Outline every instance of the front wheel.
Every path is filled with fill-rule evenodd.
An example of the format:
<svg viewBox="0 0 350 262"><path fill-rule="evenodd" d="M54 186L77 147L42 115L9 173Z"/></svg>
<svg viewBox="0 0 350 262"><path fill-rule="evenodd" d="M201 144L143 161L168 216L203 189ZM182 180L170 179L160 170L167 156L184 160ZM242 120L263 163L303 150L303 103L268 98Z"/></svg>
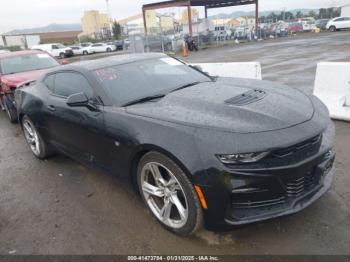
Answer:
<svg viewBox="0 0 350 262"><path fill-rule="evenodd" d="M83 55L88 55L88 52L87 51L83 51Z"/></svg>
<svg viewBox="0 0 350 262"><path fill-rule="evenodd" d="M108 52L112 52L112 49L111 48L107 48L106 52L107 51Z"/></svg>
<svg viewBox="0 0 350 262"><path fill-rule="evenodd" d="M334 26L332 26L328 29L332 32L335 32L336 31L336 27Z"/></svg>
<svg viewBox="0 0 350 262"><path fill-rule="evenodd" d="M149 152L140 161L137 174L138 187L144 202L151 212L154 217L168 230L183 236L192 234L202 226L203 220L202 209L197 195L192 184L181 168L177 164L167 157L162 154L155 152Z"/></svg>
<svg viewBox="0 0 350 262"><path fill-rule="evenodd" d="M51 154L49 150L49 147L37 130L34 124L28 116L24 116L22 119L21 123L25 138L32 152L36 157L40 159L44 159L48 157Z"/></svg>
<svg viewBox="0 0 350 262"><path fill-rule="evenodd" d="M65 58L65 54L64 53L60 53L59 56L59 58L64 59Z"/></svg>

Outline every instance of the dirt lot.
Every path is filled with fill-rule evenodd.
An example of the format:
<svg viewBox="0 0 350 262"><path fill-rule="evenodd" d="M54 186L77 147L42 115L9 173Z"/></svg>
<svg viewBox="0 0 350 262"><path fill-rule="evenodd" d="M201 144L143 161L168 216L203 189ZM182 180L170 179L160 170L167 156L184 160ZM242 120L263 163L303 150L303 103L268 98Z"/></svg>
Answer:
<svg viewBox="0 0 350 262"><path fill-rule="evenodd" d="M337 136L336 142L337 160L337 175L331 191L310 207L298 214L240 228L224 233L215 233L204 230L189 238L181 238L167 232L152 219L140 201L127 184L113 177L88 168L62 156L58 156L45 161L35 159L26 145L18 126L9 124L5 114L0 113L0 254L6 254L12 250L17 254L152 254L156 253L169 254L189 253L198 254L350 254L350 160L350 123L336 122ZM263 70L263 78L283 83L311 92L315 73L315 66L318 61L331 61L350 60L350 32L340 32L335 34L313 35L301 37L206 50L191 54L188 60L195 61L261 61Z"/></svg>

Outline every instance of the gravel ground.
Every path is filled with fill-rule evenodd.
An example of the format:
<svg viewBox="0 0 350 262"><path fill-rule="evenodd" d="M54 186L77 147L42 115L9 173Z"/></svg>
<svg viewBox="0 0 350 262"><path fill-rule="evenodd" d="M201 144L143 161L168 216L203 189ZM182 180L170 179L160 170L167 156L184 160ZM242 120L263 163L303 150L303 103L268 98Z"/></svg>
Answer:
<svg viewBox="0 0 350 262"><path fill-rule="evenodd" d="M294 215L238 228L228 232L218 233L202 230L192 237L182 238L167 232L152 218L128 184L116 178L83 166L63 156L57 156L45 161L35 159L26 145L20 129L17 125L11 125L4 114L0 112L0 254L91 254L226 254L350 254L350 179L348 170L350 170L350 124L345 122L336 122L337 175L332 190L304 211ZM315 75L315 66L318 61L349 61L350 32L340 32L333 34L310 35L289 39L277 40L204 50L190 54L189 60L193 62L236 61L261 61L263 70L263 78L283 83L311 92Z"/></svg>

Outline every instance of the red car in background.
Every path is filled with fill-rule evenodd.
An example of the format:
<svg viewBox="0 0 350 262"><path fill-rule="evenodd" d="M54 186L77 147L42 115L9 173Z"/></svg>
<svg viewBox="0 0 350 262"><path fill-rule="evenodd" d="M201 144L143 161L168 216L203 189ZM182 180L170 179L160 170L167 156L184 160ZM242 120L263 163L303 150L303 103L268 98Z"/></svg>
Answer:
<svg viewBox="0 0 350 262"><path fill-rule="evenodd" d="M287 30L289 34L293 34L303 32L304 30L302 23L296 22L292 22L294 23L290 23Z"/></svg>
<svg viewBox="0 0 350 262"><path fill-rule="evenodd" d="M49 69L60 65L58 61L46 52L35 50L25 51L12 52L0 54L0 107L7 112L8 115L11 122L17 122L17 113L14 101L14 90L26 84L34 81L49 70Z"/></svg>

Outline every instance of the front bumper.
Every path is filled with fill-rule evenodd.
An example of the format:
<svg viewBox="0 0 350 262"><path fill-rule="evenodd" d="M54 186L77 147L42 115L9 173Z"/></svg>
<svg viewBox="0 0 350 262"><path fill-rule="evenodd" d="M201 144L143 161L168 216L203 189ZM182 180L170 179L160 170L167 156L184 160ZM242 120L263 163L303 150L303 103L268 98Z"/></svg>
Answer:
<svg viewBox="0 0 350 262"><path fill-rule="evenodd" d="M304 209L309 206L327 192L330 188L332 184L333 179L335 172L335 168L334 167L326 174L322 175L321 182L317 184L309 190L307 190L302 194L296 197L288 197L279 199L279 202L274 205L263 207L253 208L247 212L247 210L230 209L230 213L227 214L225 221L228 225L241 225L265 220L279 217L287 215L296 213Z"/></svg>
<svg viewBox="0 0 350 262"><path fill-rule="evenodd" d="M332 132L325 134L321 140L317 140L317 137L309 140L310 146L304 148L304 145L296 145L303 148L294 155L280 158L274 157L260 164L249 164L245 166L225 166L223 169L218 166L206 170L207 176L210 180L208 186L202 185L202 189L207 201L208 209L204 211L206 227L213 230L224 229L234 226L246 224L278 217L298 212L311 204L328 191L331 186L335 170L334 164L335 158L335 154L332 148ZM287 154L288 150L283 149L279 154Z"/></svg>

